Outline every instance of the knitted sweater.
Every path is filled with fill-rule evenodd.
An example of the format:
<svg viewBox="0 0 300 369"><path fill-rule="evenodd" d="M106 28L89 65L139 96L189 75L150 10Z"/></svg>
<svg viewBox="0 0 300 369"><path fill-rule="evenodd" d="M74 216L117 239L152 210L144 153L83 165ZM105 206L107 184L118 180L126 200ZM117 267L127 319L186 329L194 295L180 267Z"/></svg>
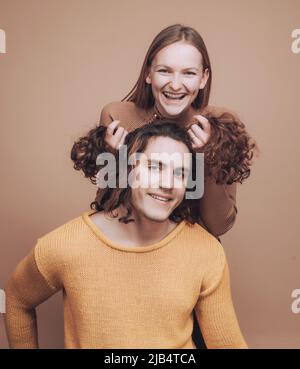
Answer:
<svg viewBox="0 0 300 369"><path fill-rule="evenodd" d="M164 238L154 244L143 246L126 246L109 240L89 217L96 211L90 210L38 239L34 249L20 262L5 288L7 299L5 322L10 348L38 348L37 325L35 307L60 290L63 292L64 316L65 348L196 348L192 340L193 318L193 308L201 327L203 336L208 348L247 348L239 328L231 297L228 267L223 249L218 241L198 224L192 225L183 220Z"/></svg>
<svg viewBox="0 0 300 369"><path fill-rule="evenodd" d="M199 211L200 215L199 224L206 228L212 234L217 237L227 232L233 226L237 214L236 197L236 183L229 185L217 185L214 180L206 176L204 180L204 194L199 201ZM100 123L106 126L114 120L120 120L120 126L124 127L126 130L131 131L153 120L155 115L162 117L159 111L154 107L146 111L138 107L132 102L125 101L123 102L112 102L104 106L101 112ZM202 110L197 110L191 107L187 111L182 119L184 124L188 125L195 120L194 115L200 114L204 115L210 112L214 117L218 117L225 112L230 112L237 119L239 119L235 113L227 109L210 106L208 106Z"/></svg>

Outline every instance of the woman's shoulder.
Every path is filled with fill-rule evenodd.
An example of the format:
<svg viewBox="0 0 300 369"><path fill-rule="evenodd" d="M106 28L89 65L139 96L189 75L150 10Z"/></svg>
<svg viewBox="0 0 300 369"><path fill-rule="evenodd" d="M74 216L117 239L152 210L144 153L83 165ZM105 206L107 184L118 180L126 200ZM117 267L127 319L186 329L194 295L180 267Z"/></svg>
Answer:
<svg viewBox="0 0 300 369"><path fill-rule="evenodd" d="M102 110L104 110L108 111L112 113L116 113L120 111L125 110L134 111L136 108L136 106L134 102L130 101L113 101L106 104L105 104Z"/></svg>
<svg viewBox="0 0 300 369"><path fill-rule="evenodd" d="M143 122L147 120L147 112L141 108L138 107L134 102L130 101L114 101L106 104L102 109L100 119L101 124L107 125L114 120L120 120L123 127L127 129L136 128Z"/></svg>
<svg viewBox="0 0 300 369"><path fill-rule="evenodd" d="M240 119L238 114L233 109L222 106L208 105L203 109L201 110L201 114L216 118L225 117L223 116L231 117L235 120L239 121Z"/></svg>

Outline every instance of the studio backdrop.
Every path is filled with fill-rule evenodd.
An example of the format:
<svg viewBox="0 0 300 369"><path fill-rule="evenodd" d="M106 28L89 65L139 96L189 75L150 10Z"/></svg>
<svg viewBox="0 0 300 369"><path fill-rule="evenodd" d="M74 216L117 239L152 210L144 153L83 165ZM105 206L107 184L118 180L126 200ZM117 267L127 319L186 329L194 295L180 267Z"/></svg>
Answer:
<svg viewBox="0 0 300 369"><path fill-rule="evenodd" d="M98 123L101 110L108 102L121 100L136 82L146 52L153 37L162 29L174 23L181 23L193 27L203 36L211 58L213 77L210 104L229 108L236 112L258 144L261 153L255 158L250 177L237 190L238 215L234 227L221 238L230 266L233 299L241 329L249 346L253 348L300 348L300 247L299 243L300 215L299 187L300 127L299 109L300 99L300 0L210 0L168 0L164 1L118 0L0 0L0 67L1 181L0 223L1 229L0 268L0 286L2 290L19 261L34 247L38 238L85 211L94 199L96 188L81 173L74 170L69 156L74 141ZM63 348L63 315L61 294L56 294L48 301L38 307L39 339L41 348ZM0 348L8 348L4 327L3 316L0 316Z"/></svg>

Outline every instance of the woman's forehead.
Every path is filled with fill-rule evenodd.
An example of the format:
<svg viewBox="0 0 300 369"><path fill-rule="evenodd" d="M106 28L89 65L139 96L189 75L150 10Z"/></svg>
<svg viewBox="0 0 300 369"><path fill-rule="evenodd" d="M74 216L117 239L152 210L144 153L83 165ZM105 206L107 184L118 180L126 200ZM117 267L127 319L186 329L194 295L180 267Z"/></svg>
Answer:
<svg viewBox="0 0 300 369"><path fill-rule="evenodd" d="M186 68L198 67L202 62L202 58L201 54L198 49L194 46L190 44L178 42L167 46L160 50L155 56L153 60L153 65L157 65L178 66Z"/></svg>

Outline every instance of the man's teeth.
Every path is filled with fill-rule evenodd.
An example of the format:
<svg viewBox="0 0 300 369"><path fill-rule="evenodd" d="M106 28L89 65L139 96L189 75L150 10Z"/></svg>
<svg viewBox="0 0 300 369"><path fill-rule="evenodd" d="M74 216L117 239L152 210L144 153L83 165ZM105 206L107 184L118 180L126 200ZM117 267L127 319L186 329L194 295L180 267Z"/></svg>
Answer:
<svg viewBox="0 0 300 369"><path fill-rule="evenodd" d="M175 94L168 92L164 91L163 93L165 97L172 99L177 99L179 100L186 96L186 94Z"/></svg>
<svg viewBox="0 0 300 369"><path fill-rule="evenodd" d="M166 202L170 201L170 199L165 198L158 196L150 194L151 197L158 200Z"/></svg>

